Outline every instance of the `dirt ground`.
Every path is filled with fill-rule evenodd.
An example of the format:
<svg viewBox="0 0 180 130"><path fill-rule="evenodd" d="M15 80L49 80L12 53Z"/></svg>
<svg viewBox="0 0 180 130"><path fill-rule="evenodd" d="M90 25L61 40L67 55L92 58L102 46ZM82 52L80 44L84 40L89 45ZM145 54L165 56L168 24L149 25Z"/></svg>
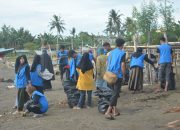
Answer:
<svg viewBox="0 0 180 130"><path fill-rule="evenodd" d="M92 108L89 109L75 110L70 109L66 104L63 105L58 103L66 100L66 95L65 95L60 81L58 75L53 83L53 90L45 92L49 102L49 110L45 116L40 118L27 117L23 117L18 115L12 115L13 110L12 108L15 102L16 94L16 88L10 88L12 89L5 88L9 85L12 85L12 83L4 83L0 82L0 130L51 130L113 130L176 130L178 129L164 127L168 122L180 119L180 113L170 113L164 114L164 112L170 108L180 106L180 86L177 82L177 90L173 91L169 91L168 93L164 93L154 94L155 84L151 86L144 86L144 93L138 94L132 94L127 90L127 86L123 86L121 96L118 101L118 108L120 109L121 115L112 121L105 119L104 115L100 114L97 109L97 98L93 97L94 104ZM14 70L0 64L0 77L3 77L7 79L14 79Z"/></svg>

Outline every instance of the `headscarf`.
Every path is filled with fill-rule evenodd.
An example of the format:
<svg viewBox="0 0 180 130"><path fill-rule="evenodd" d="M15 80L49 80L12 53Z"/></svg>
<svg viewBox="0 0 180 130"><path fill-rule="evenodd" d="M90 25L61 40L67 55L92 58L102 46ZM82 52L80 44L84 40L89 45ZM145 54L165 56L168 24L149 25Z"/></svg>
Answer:
<svg viewBox="0 0 180 130"><path fill-rule="evenodd" d="M84 74L86 71L93 69L93 65L89 58L89 53L84 53L78 66L76 67L82 70L80 71Z"/></svg>

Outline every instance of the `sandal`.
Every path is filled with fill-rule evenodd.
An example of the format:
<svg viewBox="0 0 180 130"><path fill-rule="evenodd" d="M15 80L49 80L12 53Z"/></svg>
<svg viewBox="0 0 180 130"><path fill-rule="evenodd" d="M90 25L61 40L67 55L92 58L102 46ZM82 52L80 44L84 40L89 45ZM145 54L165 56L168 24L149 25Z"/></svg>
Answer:
<svg viewBox="0 0 180 130"><path fill-rule="evenodd" d="M121 114L118 112L113 114L115 116L119 116Z"/></svg>
<svg viewBox="0 0 180 130"><path fill-rule="evenodd" d="M110 120L114 120L114 117L110 114L106 113L105 116L105 118Z"/></svg>

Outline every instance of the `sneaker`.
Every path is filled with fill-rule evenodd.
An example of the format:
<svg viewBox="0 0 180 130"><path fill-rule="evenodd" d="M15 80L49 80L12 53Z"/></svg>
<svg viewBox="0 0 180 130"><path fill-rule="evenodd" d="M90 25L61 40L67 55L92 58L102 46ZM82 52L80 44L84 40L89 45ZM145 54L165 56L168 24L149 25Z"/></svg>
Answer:
<svg viewBox="0 0 180 130"><path fill-rule="evenodd" d="M73 107L74 110L80 110L81 108L77 106Z"/></svg>
<svg viewBox="0 0 180 130"><path fill-rule="evenodd" d="M16 105L11 108L16 109L17 109L17 106Z"/></svg>
<svg viewBox="0 0 180 130"><path fill-rule="evenodd" d="M22 111L16 111L12 113L14 115L21 114L25 113Z"/></svg>
<svg viewBox="0 0 180 130"><path fill-rule="evenodd" d="M90 109L92 107L90 106L86 106L87 109Z"/></svg>
<svg viewBox="0 0 180 130"><path fill-rule="evenodd" d="M43 114L34 114L33 117L35 118L39 118L43 116Z"/></svg>

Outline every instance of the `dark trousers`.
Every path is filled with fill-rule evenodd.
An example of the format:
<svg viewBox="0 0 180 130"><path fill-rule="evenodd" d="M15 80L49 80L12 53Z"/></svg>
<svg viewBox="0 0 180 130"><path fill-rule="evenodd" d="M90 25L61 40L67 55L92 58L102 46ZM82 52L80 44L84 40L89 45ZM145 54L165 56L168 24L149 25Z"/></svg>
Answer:
<svg viewBox="0 0 180 130"><path fill-rule="evenodd" d="M48 89L52 89L51 80L45 80L43 81L44 87L43 88L44 90Z"/></svg>
<svg viewBox="0 0 180 130"><path fill-rule="evenodd" d="M43 95L44 93L44 88L41 86L34 86L38 92L42 93Z"/></svg>
<svg viewBox="0 0 180 130"><path fill-rule="evenodd" d="M64 69L65 65L59 65L60 76L61 80L63 79Z"/></svg>
<svg viewBox="0 0 180 130"><path fill-rule="evenodd" d="M24 105L29 99L29 97L26 91L26 88L19 88L18 91L18 98L17 96L18 100L18 107L17 105L18 111L22 111L24 107Z"/></svg>
<svg viewBox="0 0 180 130"><path fill-rule="evenodd" d="M90 106L91 106L92 98L92 90L88 91L80 90L80 96L79 101L77 106L82 108L85 103L86 97L86 91L88 96L87 105Z"/></svg>
<svg viewBox="0 0 180 130"><path fill-rule="evenodd" d="M117 101L120 95L119 92L120 94L121 87L122 79L118 79L116 83L113 85L112 86L113 93L110 99L110 104L108 105L112 106L116 106L117 105Z"/></svg>
<svg viewBox="0 0 180 130"><path fill-rule="evenodd" d="M36 114L42 114L42 113L39 107L31 104L28 104L27 106L27 110L30 112L32 112Z"/></svg>

